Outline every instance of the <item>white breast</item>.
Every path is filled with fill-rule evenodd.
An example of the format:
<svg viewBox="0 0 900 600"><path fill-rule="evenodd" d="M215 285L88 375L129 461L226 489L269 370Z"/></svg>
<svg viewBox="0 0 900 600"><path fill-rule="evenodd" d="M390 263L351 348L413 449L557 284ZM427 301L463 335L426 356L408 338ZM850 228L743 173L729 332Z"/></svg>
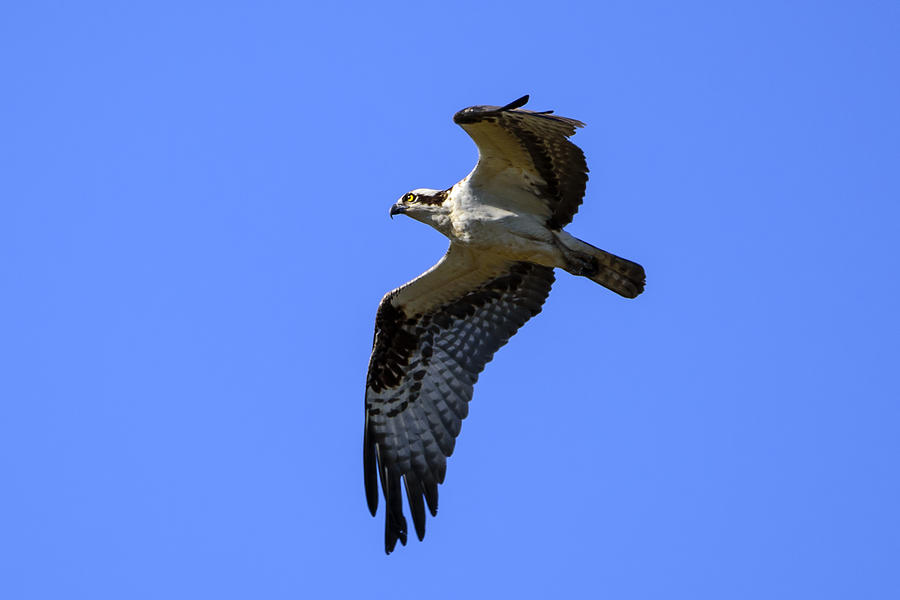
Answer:
<svg viewBox="0 0 900 600"><path fill-rule="evenodd" d="M552 240L552 235L545 225L546 216L527 210L538 201L533 195L518 188L510 188L508 194L498 194L494 185L490 191L470 186L467 179L454 186L448 198L454 239L465 244L492 248L496 252L524 259L533 253L535 245L543 246Z"/></svg>

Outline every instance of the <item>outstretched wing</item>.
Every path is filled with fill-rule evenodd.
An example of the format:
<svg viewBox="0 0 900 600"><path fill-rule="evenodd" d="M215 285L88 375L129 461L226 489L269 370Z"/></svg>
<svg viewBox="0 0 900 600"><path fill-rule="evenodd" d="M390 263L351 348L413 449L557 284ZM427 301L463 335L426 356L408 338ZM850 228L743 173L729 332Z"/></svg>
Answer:
<svg viewBox="0 0 900 600"><path fill-rule="evenodd" d="M489 106L473 106L457 112L453 119L474 139L479 151L479 161L468 178L469 184L497 197L512 197L511 188L526 192L519 200L525 210L535 211L546 217L546 224L551 229L557 230L570 223L582 202L588 177L588 170L584 156L580 148L568 140L583 123L573 119L553 115L549 112L536 112L520 109L529 100L527 95L503 107Z"/></svg>
<svg viewBox="0 0 900 600"><path fill-rule="evenodd" d="M408 531L402 509L401 481L406 490L411 515L420 541L425 534L425 502L433 517L437 512L438 485L444 481L446 458L452 454L478 375L494 354L530 318L539 313L554 280L553 269L529 263L502 261L452 244L443 259L422 276L386 295L377 311L374 343L367 376L364 451L365 488L369 508L374 517L377 511L379 478L386 504L385 551L390 554L398 539L405 545Z"/></svg>

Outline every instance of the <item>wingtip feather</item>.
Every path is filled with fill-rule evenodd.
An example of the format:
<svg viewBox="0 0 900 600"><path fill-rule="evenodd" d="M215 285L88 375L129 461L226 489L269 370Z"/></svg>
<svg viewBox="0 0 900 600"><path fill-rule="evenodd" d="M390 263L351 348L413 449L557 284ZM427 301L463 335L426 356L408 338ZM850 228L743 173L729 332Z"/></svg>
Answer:
<svg viewBox="0 0 900 600"><path fill-rule="evenodd" d="M370 438L368 416L367 414L364 435L364 485L368 509L373 517L376 515L379 500L377 454L377 449L374 443Z"/></svg>
<svg viewBox="0 0 900 600"><path fill-rule="evenodd" d="M414 476L410 474L405 474L404 480L410 511L418 540L423 541L425 534L425 522L426 520L422 486L421 482Z"/></svg>
<svg viewBox="0 0 900 600"><path fill-rule="evenodd" d="M512 110L524 106L529 100L530 96L527 94L519 98L500 108L499 111Z"/></svg>
<svg viewBox="0 0 900 600"><path fill-rule="evenodd" d="M383 468L382 480L385 496L386 505L385 528L385 550L387 554L391 553L395 547L398 540L404 547L407 542L407 523L402 510L402 491L400 478L396 472Z"/></svg>

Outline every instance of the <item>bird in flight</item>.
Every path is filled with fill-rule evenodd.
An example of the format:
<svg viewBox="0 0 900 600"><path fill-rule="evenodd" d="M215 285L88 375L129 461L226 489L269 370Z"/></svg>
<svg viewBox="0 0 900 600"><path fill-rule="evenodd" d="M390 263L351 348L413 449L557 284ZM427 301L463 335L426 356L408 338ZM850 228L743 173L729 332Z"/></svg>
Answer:
<svg viewBox="0 0 900 600"><path fill-rule="evenodd" d="M402 494L404 487L416 534L421 541L425 532L425 506L434 517L438 506L438 485L444 481L447 457L451 456L479 374L501 346L530 318L539 313L554 281L554 268L590 279L626 298L634 298L644 290L645 270L638 264L601 250L563 231L582 203L588 171L582 150L568 140L583 123L546 112L524 110L528 95L503 106L473 106L457 112L453 118L476 143L480 155L473 172L447 190L416 189L402 196L390 209L390 215L405 215L436 229L450 239L449 249L437 264L410 282L386 294L378 307L365 396L364 479L368 508L374 517L378 508L380 482L386 505L385 550L390 555L398 540L405 546L408 537Z"/></svg>

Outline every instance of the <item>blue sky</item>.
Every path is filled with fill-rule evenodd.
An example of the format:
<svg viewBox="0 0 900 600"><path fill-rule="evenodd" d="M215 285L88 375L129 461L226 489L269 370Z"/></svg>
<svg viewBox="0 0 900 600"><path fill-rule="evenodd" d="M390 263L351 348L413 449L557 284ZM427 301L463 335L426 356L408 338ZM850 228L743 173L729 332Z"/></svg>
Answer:
<svg viewBox="0 0 900 600"><path fill-rule="evenodd" d="M0 597L19 599L397 597L597 597L623 599L896 598L900 593L900 451L898 389L900 162L900 6L887 2L678 2L370 4L232 3L17 3L0 15L0 283L0 399ZM576 137L592 169L585 202L570 232L647 267L647 292L632 302L562 272L543 312L499 352L480 380L426 538L384 556L382 515L369 517L362 487L363 388L375 310L381 295L433 265L447 245L438 233L408 219L388 219L389 205L412 187L447 187L471 170L477 151L450 115L469 104L504 104L527 92L534 110L551 109L589 124Z"/></svg>

